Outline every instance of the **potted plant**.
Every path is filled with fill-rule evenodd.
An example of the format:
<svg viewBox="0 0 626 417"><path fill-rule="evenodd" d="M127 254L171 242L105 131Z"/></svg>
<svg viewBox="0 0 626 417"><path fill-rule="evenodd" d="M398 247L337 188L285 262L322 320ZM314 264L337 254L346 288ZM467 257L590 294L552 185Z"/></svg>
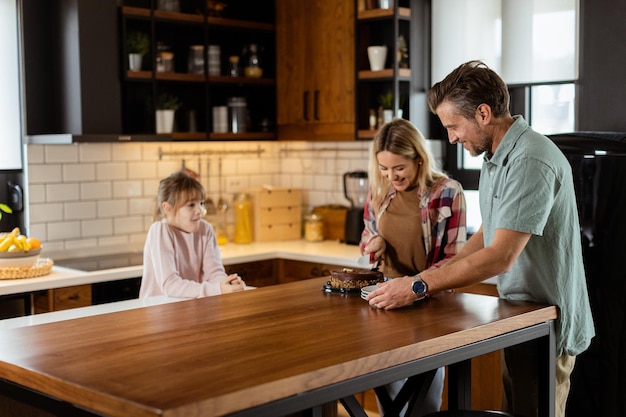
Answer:
<svg viewBox="0 0 626 417"><path fill-rule="evenodd" d="M158 97L156 105L156 134L165 133L172 133L173 129L175 112L181 105L179 98L169 93L161 93Z"/></svg>
<svg viewBox="0 0 626 417"><path fill-rule="evenodd" d="M408 61L407 63L408 55L408 49L407 45L406 40L403 35L399 35L397 45L397 57L398 63L400 68L408 68Z"/></svg>
<svg viewBox="0 0 626 417"><path fill-rule="evenodd" d="M391 91L386 92L386 93L379 95L379 100L380 110L382 110L382 122L385 123L390 122L393 118L393 95Z"/></svg>
<svg viewBox="0 0 626 417"><path fill-rule="evenodd" d="M131 71L137 71L141 70L142 61L144 56L150 51L150 43L148 35L145 32L135 31L128 34L127 41L127 48L129 55L129 67Z"/></svg>

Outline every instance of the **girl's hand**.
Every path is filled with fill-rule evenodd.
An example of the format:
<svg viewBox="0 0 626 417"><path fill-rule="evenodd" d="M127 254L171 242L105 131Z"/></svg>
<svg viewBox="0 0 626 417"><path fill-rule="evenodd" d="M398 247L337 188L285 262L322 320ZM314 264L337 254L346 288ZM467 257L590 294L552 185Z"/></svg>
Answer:
<svg viewBox="0 0 626 417"><path fill-rule="evenodd" d="M245 283L238 274L230 274L228 278L220 283L220 288L222 293L229 293L241 291L245 289Z"/></svg>
<svg viewBox="0 0 626 417"><path fill-rule="evenodd" d="M373 261L381 261L383 260L386 248L386 243L384 239L380 236L376 236L370 240L364 249L364 254L373 254Z"/></svg>

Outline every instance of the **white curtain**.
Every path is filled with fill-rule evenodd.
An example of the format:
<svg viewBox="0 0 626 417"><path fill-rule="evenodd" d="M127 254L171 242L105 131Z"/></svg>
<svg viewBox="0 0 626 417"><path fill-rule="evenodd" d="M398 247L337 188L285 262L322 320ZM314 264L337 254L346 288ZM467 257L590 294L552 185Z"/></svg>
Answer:
<svg viewBox="0 0 626 417"><path fill-rule="evenodd" d="M20 97L18 39L17 16L17 0L0 0L0 58L0 105L0 141L2 145L0 153L0 169L22 169L21 150L21 138Z"/></svg>
<svg viewBox="0 0 626 417"><path fill-rule="evenodd" d="M432 83L439 81L460 64L473 59L480 59L501 75L507 84L547 82L577 79L578 73L578 0L434 0L432 6Z"/></svg>

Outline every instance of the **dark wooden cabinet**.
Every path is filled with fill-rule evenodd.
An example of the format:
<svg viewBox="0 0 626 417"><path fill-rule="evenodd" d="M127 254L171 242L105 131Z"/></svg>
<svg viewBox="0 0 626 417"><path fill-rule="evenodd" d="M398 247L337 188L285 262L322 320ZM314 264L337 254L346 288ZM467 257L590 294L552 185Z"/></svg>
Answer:
<svg viewBox="0 0 626 417"><path fill-rule="evenodd" d="M349 0L304 1L300 0L276 0L277 59L277 108L278 140L354 140L355 133L354 102L354 4Z"/></svg>
<svg viewBox="0 0 626 417"><path fill-rule="evenodd" d="M278 259L278 269L279 283L284 283L327 276L330 276L330 271L344 268L344 266L313 262L298 261L282 259Z"/></svg>
<svg viewBox="0 0 626 417"><path fill-rule="evenodd" d="M88 306L92 305L92 288L89 283L84 285L58 288L40 291L33 293L33 306L35 314L64 310Z"/></svg>
<svg viewBox="0 0 626 417"><path fill-rule="evenodd" d="M219 16L207 9L209 2L197 0L179 0L180 9L176 12L157 9L157 0L101 0L93 2L77 0L24 1L22 14L26 136L30 143L56 143L116 141L227 140L271 140L276 138L275 45L274 2L247 0L229 2ZM227 106L230 97L244 97L247 101L247 132L213 132L213 106ZM174 133L156 134L155 111L163 94L177 97L180 105L175 112ZM188 66L190 46L201 46L207 63L209 44L220 48L219 67L216 73L209 74L207 65L198 73L189 73ZM148 36L150 48L139 71L130 71L126 36L132 32L142 32ZM251 44L256 44L263 74L258 79L244 76L246 52ZM174 55L172 72L157 72L157 61L162 48ZM240 57L242 76L231 76L228 67L229 56Z"/></svg>
<svg viewBox="0 0 626 417"><path fill-rule="evenodd" d="M246 285L257 287L261 287L265 286L274 285L279 283L278 274L277 259L266 260L249 262L229 265L225 265L225 269L228 274L236 273L245 281Z"/></svg>
<svg viewBox="0 0 626 417"><path fill-rule="evenodd" d="M164 140L262 140L275 139L273 128L276 118L274 5L272 1L242 0L228 4L222 11L208 10L206 1L180 1L178 11L160 10L155 1L124 1L120 9L121 22L120 39L123 105L123 131L132 135L152 135L156 133L155 111L164 95L176 98L181 106L175 112L174 133L157 135ZM247 103L247 132L216 132L213 128L213 107L226 106L230 97L244 97ZM144 56L141 71L130 71L126 41L128 35L139 31L149 36L150 52ZM262 71L262 77L246 77L245 72L251 44L255 44ZM193 47L199 48L201 70L194 71L188 66ZM233 56L239 59L239 75L231 77L228 58ZM173 56L171 68L165 68L160 60L164 53ZM217 58L217 66L209 63L211 54ZM213 55L210 51L220 51Z"/></svg>

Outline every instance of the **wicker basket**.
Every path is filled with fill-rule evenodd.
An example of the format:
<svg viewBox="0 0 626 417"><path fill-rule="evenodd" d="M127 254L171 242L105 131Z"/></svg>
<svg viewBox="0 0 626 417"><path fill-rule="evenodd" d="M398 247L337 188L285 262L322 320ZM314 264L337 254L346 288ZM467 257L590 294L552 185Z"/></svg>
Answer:
<svg viewBox="0 0 626 417"><path fill-rule="evenodd" d="M0 268L0 279L17 279L38 277L43 276L49 274L51 270L53 265L53 261L48 258L39 258L33 266L29 267Z"/></svg>

